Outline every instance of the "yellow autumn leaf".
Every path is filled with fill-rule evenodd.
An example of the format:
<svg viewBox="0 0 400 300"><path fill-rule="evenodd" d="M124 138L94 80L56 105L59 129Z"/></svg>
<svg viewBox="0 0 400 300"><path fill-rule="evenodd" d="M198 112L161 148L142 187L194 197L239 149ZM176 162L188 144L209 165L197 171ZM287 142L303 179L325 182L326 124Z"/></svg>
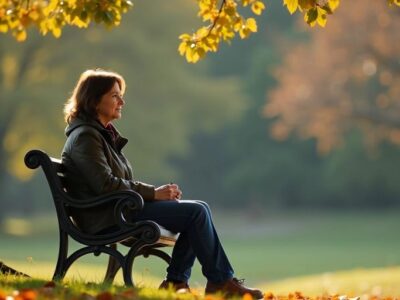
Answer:
<svg viewBox="0 0 400 300"><path fill-rule="evenodd" d="M21 31L17 31L15 34L15 37L18 42L21 42L26 40L27 36L27 34L25 30L19 30Z"/></svg>
<svg viewBox="0 0 400 300"><path fill-rule="evenodd" d="M230 30L225 27L221 30L220 36L221 34L222 39L225 41L229 41L233 39L235 35L235 33L231 30Z"/></svg>
<svg viewBox="0 0 400 300"><path fill-rule="evenodd" d="M8 31L8 25L6 24L0 24L0 32L5 33Z"/></svg>
<svg viewBox="0 0 400 300"><path fill-rule="evenodd" d="M312 8L315 7L316 3L316 0L299 0L298 2L299 8L304 9L302 10L307 10Z"/></svg>
<svg viewBox="0 0 400 300"><path fill-rule="evenodd" d="M75 17L71 23L71 24L75 25L80 28L84 28L88 27L88 26L90 22L90 20L88 19L85 21L84 21L77 17Z"/></svg>
<svg viewBox="0 0 400 300"><path fill-rule="evenodd" d="M178 50L181 56L183 56L185 53L187 49L188 45L189 44L185 41L184 41L182 42L181 42L178 48Z"/></svg>
<svg viewBox="0 0 400 300"><path fill-rule="evenodd" d="M226 5L225 4L224 11L227 16L233 16L235 15L237 11L236 8L236 4L232 2L233 3L230 3Z"/></svg>
<svg viewBox="0 0 400 300"><path fill-rule="evenodd" d="M43 9L43 13L47 16L53 13L56 9L59 3L58 2L60 1L56 0L50 0L47 6Z"/></svg>
<svg viewBox="0 0 400 300"><path fill-rule="evenodd" d="M213 13L212 15L211 11L207 11L209 12L205 12L198 15L202 16L203 21L212 20L213 20Z"/></svg>
<svg viewBox="0 0 400 300"><path fill-rule="evenodd" d="M198 39L199 39L208 35L209 31L210 30L206 27L201 27L201 28L197 30L195 35L197 40Z"/></svg>
<svg viewBox="0 0 400 300"><path fill-rule="evenodd" d="M52 29L52 33L54 37L58 38L60 37L62 32L60 27L55 27Z"/></svg>
<svg viewBox="0 0 400 300"><path fill-rule="evenodd" d="M191 35L187 34L182 34L179 36L179 40L180 39L184 41L190 40L191 39Z"/></svg>
<svg viewBox="0 0 400 300"><path fill-rule="evenodd" d="M193 63L193 54L194 52L192 48L190 47L188 47L186 51L186 57L185 55L187 62L191 63L192 61Z"/></svg>
<svg viewBox="0 0 400 300"><path fill-rule="evenodd" d="M34 20L32 21L37 21L39 19L40 15L36 10L34 10L30 12L29 15L30 19Z"/></svg>
<svg viewBox="0 0 400 300"><path fill-rule="evenodd" d="M10 29L14 29L19 27L20 25L20 21L17 19L11 19L8 21L8 25Z"/></svg>
<svg viewBox="0 0 400 300"><path fill-rule="evenodd" d="M239 33L240 38L243 39L247 38L250 34L250 30L248 28L244 28L240 30Z"/></svg>
<svg viewBox="0 0 400 300"><path fill-rule="evenodd" d="M217 35L215 34L211 34L209 35L203 39L204 45L205 45L211 48L219 42L219 39Z"/></svg>
<svg viewBox="0 0 400 300"><path fill-rule="evenodd" d="M77 0L67 0L68 6L72 8L75 8L76 6L76 4Z"/></svg>
<svg viewBox="0 0 400 300"><path fill-rule="evenodd" d="M217 25L224 26L225 26L231 23L232 18L230 18L224 14L221 14L217 20Z"/></svg>
<svg viewBox="0 0 400 300"><path fill-rule="evenodd" d="M284 5L286 5L288 10L289 10L290 14L292 14L297 10L298 6L298 0L284 0Z"/></svg>
<svg viewBox="0 0 400 300"><path fill-rule="evenodd" d="M200 59L204 57L206 53L206 51L204 47L205 46L200 46L202 47L197 47L196 52L198 54L199 58Z"/></svg>
<svg viewBox="0 0 400 300"><path fill-rule="evenodd" d="M209 10L211 6L211 2L199 1L199 7L200 11Z"/></svg>
<svg viewBox="0 0 400 300"><path fill-rule="evenodd" d="M318 16L318 12L316 8L311 8L305 13L304 18L305 22L312 27L314 27L317 21Z"/></svg>
<svg viewBox="0 0 400 300"><path fill-rule="evenodd" d="M46 22L40 22L39 27L39 31L42 35L46 35L48 31L48 30Z"/></svg>
<svg viewBox="0 0 400 300"><path fill-rule="evenodd" d="M316 22L317 20L317 22L321 27L325 27L327 20L327 12L323 9L319 7L317 7L318 16Z"/></svg>
<svg viewBox="0 0 400 300"><path fill-rule="evenodd" d="M328 0L328 3L331 10L333 11L339 6L340 2L340 0ZM399 2L400 4L400 1Z"/></svg>
<svg viewBox="0 0 400 300"><path fill-rule="evenodd" d="M200 58L204 57L205 53L204 49L203 49L197 45L195 47L188 49L188 51L186 53L186 57L187 61L191 63L195 63L199 61L200 59Z"/></svg>
<svg viewBox="0 0 400 300"><path fill-rule="evenodd" d="M251 8L254 14L259 15L260 15L265 8L265 7L264 3L260 1L257 1L253 3Z"/></svg>
<svg viewBox="0 0 400 300"><path fill-rule="evenodd" d="M252 32L257 32L257 24L255 19L253 18L248 18L246 21L246 26L245 24L246 28L247 28Z"/></svg>
<svg viewBox="0 0 400 300"><path fill-rule="evenodd" d="M200 1L199 4L199 9L198 16L201 16L203 20L203 21L212 20L215 18L215 14L217 13L215 5L215 2L207 1Z"/></svg>
<svg viewBox="0 0 400 300"><path fill-rule="evenodd" d="M257 25L255 19L251 18L250 18L248 19L247 19L245 24L242 25L242 27L239 32L240 37L243 39L247 38L250 34L252 32L257 32Z"/></svg>
<svg viewBox="0 0 400 300"><path fill-rule="evenodd" d="M249 5L251 3L255 1L256 0L242 0L242 6L245 7Z"/></svg>
<svg viewBox="0 0 400 300"><path fill-rule="evenodd" d="M244 22L242 18L237 18L234 22L233 24L233 28L235 32L238 32L242 27L243 25L244 27Z"/></svg>

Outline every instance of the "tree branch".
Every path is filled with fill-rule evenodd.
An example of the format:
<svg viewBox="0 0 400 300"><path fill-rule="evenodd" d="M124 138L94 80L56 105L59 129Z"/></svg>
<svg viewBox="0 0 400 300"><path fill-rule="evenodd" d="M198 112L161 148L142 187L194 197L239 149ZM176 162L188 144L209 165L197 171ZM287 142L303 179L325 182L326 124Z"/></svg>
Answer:
<svg viewBox="0 0 400 300"><path fill-rule="evenodd" d="M207 38L211 33L212 31L215 27L219 19L223 9L226 4L226 0L222 0L218 13L217 17L215 19L211 25L210 23L210 28L206 36Z"/></svg>

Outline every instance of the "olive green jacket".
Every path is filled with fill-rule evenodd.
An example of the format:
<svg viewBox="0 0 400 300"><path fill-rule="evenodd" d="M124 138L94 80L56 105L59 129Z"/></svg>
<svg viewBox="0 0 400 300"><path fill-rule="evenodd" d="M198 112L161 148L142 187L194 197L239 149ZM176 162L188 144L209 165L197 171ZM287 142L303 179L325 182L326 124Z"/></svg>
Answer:
<svg viewBox="0 0 400 300"><path fill-rule="evenodd" d="M131 166L121 151L128 141L126 138L121 137L118 131L112 125L107 129L98 121L91 119L86 119L76 118L67 126L66 131L67 139L62 152L62 162L66 169L66 187L68 194L77 199L85 199L90 198L113 191L126 190L133 190L137 192L142 196L144 200L154 200L154 195L155 191L154 186L143 183L138 181L134 181ZM75 210L71 212L74 219L78 226L83 230L89 233L96 233L114 225L113 218L113 210L112 206L105 206L100 209L94 210Z"/></svg>

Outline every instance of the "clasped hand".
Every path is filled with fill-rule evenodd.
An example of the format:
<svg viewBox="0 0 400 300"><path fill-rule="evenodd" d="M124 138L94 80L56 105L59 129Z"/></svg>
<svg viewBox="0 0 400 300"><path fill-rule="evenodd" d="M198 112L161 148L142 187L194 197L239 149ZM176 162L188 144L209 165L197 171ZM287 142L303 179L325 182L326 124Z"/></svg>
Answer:
<svg viewBox="0 0 400 300"><path fill-rule="evenodd" d="M177 184L167 184L156 188L155 191L155 200L178 200L181 198L182 192Z"/></svg>

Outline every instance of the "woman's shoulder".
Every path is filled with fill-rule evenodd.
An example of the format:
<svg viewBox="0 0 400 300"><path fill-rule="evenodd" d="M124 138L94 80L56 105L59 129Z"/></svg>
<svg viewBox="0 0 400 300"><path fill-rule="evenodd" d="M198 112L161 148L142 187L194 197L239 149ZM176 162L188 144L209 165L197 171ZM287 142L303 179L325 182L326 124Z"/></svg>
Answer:
<svg viewBox="0 0 400 300"><path fill-rule="evenodd" d="M97 135L101 135L101 134L100 130L90 125L86 125L86 124L78 127L73 130L72 133L79 134L85 134L85 133Z"/></svg>
<svg viewBox="0 0 400 300"><path fill-rule="evenodd" d="M100 125L94 120L84 120L79 118L75 118L67 127L66 130L66 134L69 138L69 136L76 137L78 136L87 134L95 136L101 136L101 131L102 129Z"/></svg>
<svg viewBox="0 0 400 300"><path fill-rule="evenodd" d="M70 138L76 138L80 136L85 135L97 137L101 137L101 134L99 130L89 125L83 125L81 126L80 126L71 131L69 135Z"/></svg>
<svg viewBox="0 0 400 300"><path fill-rule="evenodd" d="M101 148L105 144L104 140L99 132L94 128L90 126L85 126L78 127L71 132L66 141L63 150L66 154L71 155L82 152L90 152L99 147Z"/></svg>

